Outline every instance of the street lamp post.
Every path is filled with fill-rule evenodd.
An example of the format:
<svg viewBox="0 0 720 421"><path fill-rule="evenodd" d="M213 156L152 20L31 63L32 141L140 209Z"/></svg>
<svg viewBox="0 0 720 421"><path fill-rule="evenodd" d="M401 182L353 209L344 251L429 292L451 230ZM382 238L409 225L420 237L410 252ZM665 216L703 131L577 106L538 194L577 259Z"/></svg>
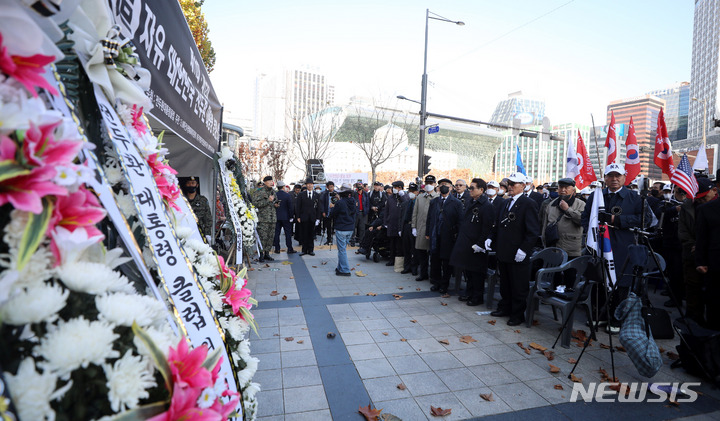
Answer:
<svg viewBox="0 0 720 421"><path fill-rule="evenodd" d="M692 100L700 102L703 104L703 133L702 137L703 143L703 147L706 147L706 130L707 122L706 118L707 114L707 103L705 98L700 99L693 96Z"/></svg>
<svg viewBox="0 0 720 421"><path fill-rule="evenodd" d="M459 21L453 21L426 10L425 40L424 49L424 58L420 107L420 126L418 152L418 176L423 177L423 171L425 143L425 134L427 115L426 109L427 103L427 62L428 40L428 24L430 19L438 20L446 22L455 23L456 25L463 26L465 22Z"/></svg>

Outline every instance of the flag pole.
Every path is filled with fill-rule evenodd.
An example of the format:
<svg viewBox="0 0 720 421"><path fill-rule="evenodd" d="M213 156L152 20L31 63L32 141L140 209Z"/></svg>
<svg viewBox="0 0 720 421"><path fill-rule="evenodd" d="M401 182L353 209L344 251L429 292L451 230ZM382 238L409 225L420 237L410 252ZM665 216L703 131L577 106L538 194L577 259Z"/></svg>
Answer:
<svg viewBox="0 0 720 421"><path fill-rule="evenodd" d="M592 113L591 112L591 117L593 133L594 142L596 146L596 155L599 161L600 154L599 153L599 149L595 127L594 118ZM599 164L601 166L599 166L601 174L603 173L603 163L606 162L607 157L605 155L604 158ZM593 166L593 170L594 172L594 168ZM596 173L596 177L597 179L597 175Z"/></svg>

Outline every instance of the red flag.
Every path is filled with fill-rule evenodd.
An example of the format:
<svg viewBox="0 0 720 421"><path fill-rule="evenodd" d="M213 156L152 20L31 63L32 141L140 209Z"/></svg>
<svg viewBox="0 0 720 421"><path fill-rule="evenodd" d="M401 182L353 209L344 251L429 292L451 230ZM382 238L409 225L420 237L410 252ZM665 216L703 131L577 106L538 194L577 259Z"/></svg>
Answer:
<svg viewBox="0 0 720 421"><path fill-rule="evenodd" d="M611 164L615 162L617 157L617 151L616 144L617 146L616 138L617 140L616 131L616 127L615 122L614 111L611 111L611 119L610 123L608 127L608 133L606 139L605 146L607 149L607 157L606 166Z"/></svg>
<svg viewBox="0 0 720 421"><path fill-rule="evenodd" d="M575 178L577 188L580 190L590 185L592 182L597 180L594 169L585 146L579 130L578 131L578 135L576 151L578 162L578 166L580 169L580 173Z"/></svg>
<svg viewBox="0 0 720 421"><path fill-rule="evenodd" d="M654 161L656 165L661 168L662 172L668 175L671 179L675 170L672 156L671 147L667 132L667 128L665 123L663 110L662 107L659 113L656 133L654 155Z"/></svg>
<svg viewBox="0 0 720 421"><path fill-rule="evenodd" d="M637 177L641 170L639 151L632 116L630 121L628 134L626 140L626 150L625 169L627 173L626 176L626 180L628 184Z"/></svg>

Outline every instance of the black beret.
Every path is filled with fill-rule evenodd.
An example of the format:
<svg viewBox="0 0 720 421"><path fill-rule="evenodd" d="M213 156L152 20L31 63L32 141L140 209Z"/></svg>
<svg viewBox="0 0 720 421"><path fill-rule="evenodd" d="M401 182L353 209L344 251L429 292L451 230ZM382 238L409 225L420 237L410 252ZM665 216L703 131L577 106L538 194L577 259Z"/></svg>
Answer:
<svg viewBox="0 0 720 421"><path fill-rule="evenodd" d="M263 178L263 182L269 181L273 180L273 177L268 175L269 176L267 176Z"/></svg>

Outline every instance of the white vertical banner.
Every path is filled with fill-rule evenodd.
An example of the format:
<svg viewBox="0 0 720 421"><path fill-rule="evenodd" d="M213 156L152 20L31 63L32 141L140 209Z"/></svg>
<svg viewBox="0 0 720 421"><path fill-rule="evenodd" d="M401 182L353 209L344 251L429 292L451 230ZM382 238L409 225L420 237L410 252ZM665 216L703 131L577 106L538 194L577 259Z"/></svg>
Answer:
<svg viewBox="0 0 720 421"><path fill-rule="evenodd" d="M173 229L171 222L149 166L124 127L115 110L97 85L95 85L95 96L108 133L128 181L129 189L141 220L164 288L176 307L184 324L185 332L194 348L206 344L211 351L219 347L222 357L220 376L226 380L230 391L239 392L224 341L224 334L186 256ZM239 413L243 410L241 401L237 409Z"/></svg>
<svg viewBox="0 0 720 421"><path fill-rule="evenodd" d="M235 261L237 265L242 264L243 254L243 244L242 229L239 217L236 209L234 205L232 189L230 183L230 175L226 169L224 160L220 160L218 164L223 185L223 190L225 195L227 207L226 212L229 213L235 233L236 241L236 257Z"/></svg>

